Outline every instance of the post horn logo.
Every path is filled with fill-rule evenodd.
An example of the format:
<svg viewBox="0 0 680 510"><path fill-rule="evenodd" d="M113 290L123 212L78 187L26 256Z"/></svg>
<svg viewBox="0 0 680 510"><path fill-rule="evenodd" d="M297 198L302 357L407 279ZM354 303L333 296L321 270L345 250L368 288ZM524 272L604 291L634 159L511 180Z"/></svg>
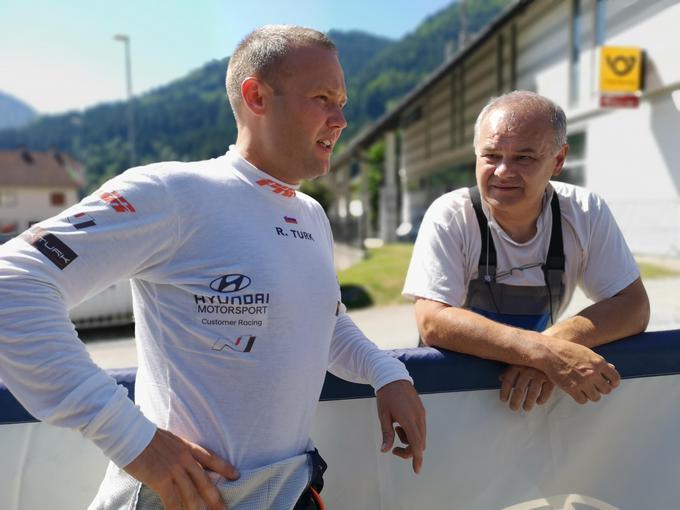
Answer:
<svg viewBox="0 0 680 510"><path fill-rule="evenodd" d="M251 284L251 279L247 276L239 274L227 274L229 275L224 275L213 280L210 284L211 289L221 293L230 293L237 292L246 288Z"/></svg>
<svg viewBox="0 0 680 510"><path fill-rule="evenodd" d="M613 73L620 77L627 76L636 64L637 60L637 56L622 56L624 55L612 56L611 55L606 57L606 61L608 66Z"/></svg>
<svg viewBox="0 0 680 510"><path fill-rule="evenodd" d="M592 497L575 494L566 494L532 500L506 507L501 510L598 510L620 510L612 505L603 501Z"/></svg>

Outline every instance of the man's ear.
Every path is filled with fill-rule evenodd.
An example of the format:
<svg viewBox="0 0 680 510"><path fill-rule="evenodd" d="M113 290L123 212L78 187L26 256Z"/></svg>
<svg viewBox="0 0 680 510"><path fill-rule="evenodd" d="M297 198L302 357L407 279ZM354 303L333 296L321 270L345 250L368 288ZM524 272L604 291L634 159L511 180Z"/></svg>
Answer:
<svg viewBox="0 0 680 510"><path fill-rule="evenodd" d="M555 157L555 167L552 175L555 176L559 175L561 172L567 156L569 148L570 147L565 143Z"/></svg>
<svg viewBox="0 0 680 510"><path fill-rule="evenodd" d="M262 116L266 110L267 102L267 97L270 91L266 83L255 77L248 77L243 82L241 86L241 93L245 107L256 116Z"/></svg>

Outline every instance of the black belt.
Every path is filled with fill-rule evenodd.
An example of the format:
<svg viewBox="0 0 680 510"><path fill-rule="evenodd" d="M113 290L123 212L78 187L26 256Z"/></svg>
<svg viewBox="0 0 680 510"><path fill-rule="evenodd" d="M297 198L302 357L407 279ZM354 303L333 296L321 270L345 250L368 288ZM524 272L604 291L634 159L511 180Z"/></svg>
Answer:
<svg viewBox="0 0 680 510"><path fill-rule="evenodd" d="M312 472L310 482L306 489L302 493L293 510L325 510L325 506L319 495L323 488L324 484L323 475L327 468L327 464L320 455L317 449L312 450L314 451L307 452L312 463Z"/></svg>

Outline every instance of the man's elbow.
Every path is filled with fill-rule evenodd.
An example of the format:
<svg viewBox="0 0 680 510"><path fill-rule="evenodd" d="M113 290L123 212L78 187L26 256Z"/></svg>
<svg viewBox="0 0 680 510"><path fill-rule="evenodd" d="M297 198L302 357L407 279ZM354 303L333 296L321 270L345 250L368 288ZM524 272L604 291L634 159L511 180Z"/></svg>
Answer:
<svg viewBox="0 0 680 510"><path fill-rule="evenodd" d="M440 345L437 337L432 330L419 329L420 335L420 340L424 346L431 347L440 347Z"/></svg>
<svg viewBox="0 0 680 510"><path fill-rule="evenodd" d="M644 298L639 306L640 313L639 333L645 331L648 327L651 315L651 310L649 300L645 292Z"/></svg>
<svg viewBox="0 0 680 510"><path fill-rule="evenodd" d="M636 333L640 333L646 330L650 320L651 312L650 304L647 292L641 279L640 278L630 286L634 289L634 306L637 313L633 315L637 318L637 329Z"/></svg>
<svg viewBox="0 0 680 510"><path fill-rule="evenodd" d="M442 328L440 323L441 319L440 314L441 310L430 307L425 310L418 310L417 306L416 313L417 323L420 336L420 339L424 345L431 347L445 347L442 343Z"/></svg>

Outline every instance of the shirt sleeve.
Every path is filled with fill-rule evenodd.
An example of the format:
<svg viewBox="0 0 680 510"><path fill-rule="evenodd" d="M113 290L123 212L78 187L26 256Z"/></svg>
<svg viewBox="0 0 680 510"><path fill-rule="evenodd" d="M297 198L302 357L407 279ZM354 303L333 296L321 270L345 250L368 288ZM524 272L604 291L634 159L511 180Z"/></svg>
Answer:
<svg viewBox="0 0 680 510"><path fill-rule="evenodd" d="M591 193L589 199L589 213L590 229L582 278L582 287L587 296L596 302L613 296L635 281L640 275L638 266L610 210L602 198L595 194Z"/></svg>
<svg viewBox="0 0 680 510"><path fill-rule="evenodd" d="M370 384L376 392L385 385L398 380L405 380L414 383L403 363L386 352L378 348L372 341L367 338L359 328L346 313L345 304L339 303L338 313L330 345L328 370L336 376L348 381L365 384ZM333 257L333 238L329 222L325 214L321 213L325 227L330 256ZM339 285L337 291L340 296Z"/></svg>
<svg viewBox="0 0 680 510"><path fill-rule="evenodd" d="M380 349L366 337L346 313L343 306L338 316L330 348L329 371L340 378L356 383L370 384L376 392L385 385L398 380L407 380L414 383L403 363Z"/></svg>
<svg viewBox="0 0 680 510"><path fill-rule="evenodd" d="M143 276L160 265L170 256L177 241L176 217L164 186L153 174L126 172L63 213L38 224L0 248L0 376L19 401L37 418L52 424L76 429L99 446L108 457L120 467L127 465L146 447L157 429L127 397L127 391L91 360L68 317L67 309L122 279Z"/></svg>
<svg viewBox="0 0 680 510"><path fill-rule="evenodd" d="M444 220L436 210L439 203L435 202L428 210L424 218L415 243L402 294L409 299L424 298L433 300L457 307L463 306L466 293L466 280L465 276L466 258L464 252L464 242L463 231L455 217L449 220Z"/></svg>

